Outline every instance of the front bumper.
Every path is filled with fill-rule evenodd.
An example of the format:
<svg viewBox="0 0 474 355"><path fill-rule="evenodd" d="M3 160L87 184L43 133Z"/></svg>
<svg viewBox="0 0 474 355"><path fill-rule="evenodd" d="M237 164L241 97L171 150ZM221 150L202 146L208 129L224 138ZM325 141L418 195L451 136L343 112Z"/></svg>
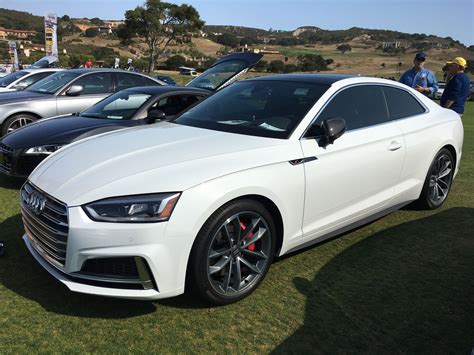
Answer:
<svg viewBox="0 0 474 355"><path fill-rule="evenodd" d="M33 170L48 156L46 155L24 155L24 149L12 149L6 146L7 145L0 144L0 173L11 177L20 178L24 179L28 177Z"/></svg>
<svg viewBox="0 0 474 355"><path fill-rule="evenodd" d="M124 223L103 223L91 221L80 207L68 207L69 230L67 243L66 260L63 267L51 263L43 254L40 247L33 238L28 236L28 229L23 238L29 250L36 260L53 276L64 284L72 291L89 294L113 297L144 300L153 300L175 296L183 293L187 262L192 242L178 236L166 236L167 223L130 224ZM96 275L92 278L84 273L84 266L88 260L108 258L125 258L123 257L138 258L143 260L150 278L149 282L144 278L142 285L149 286L130 289L120 280L112 280L108 277ZM139 283L135 282L134 287Z"/></svg>

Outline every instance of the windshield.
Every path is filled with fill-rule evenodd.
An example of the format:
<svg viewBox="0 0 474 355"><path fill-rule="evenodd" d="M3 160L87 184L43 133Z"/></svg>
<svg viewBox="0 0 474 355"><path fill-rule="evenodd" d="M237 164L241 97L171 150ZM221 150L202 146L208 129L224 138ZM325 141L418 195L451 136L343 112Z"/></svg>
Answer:
<svg viewBox="0 0 474 355"><path fill-rule="evenodd" d="M330 86L313 83L270 80L240 81L223 90L218 92L182 115L175 122L179 124L222 131L266 137L287 139L309 110Z"/></svg>
<svg viewBox="0 0 474 355"><path fill-rule="evenodd" d="M151 96L150 94L131 92L120 92L106 98L95 105L84 111L79 116L106 119L128 120L132 118L137 111L149 100Z"/></svg>
<svg viewBox="0 0 474 355"><path fill-rule="evenodd" d="M75 78L80 74L66 71L62 71L51 75L33 84L26 89L26 91L30 91L48 94L54 94L65 85Z"/></svg>
<svg viewBox="0 0 474 355"><path fill-rule="evenodd" d="M28 72L24 71L16 71L16 72L9 74L4 77L0 79L0 87L6 87L15 81L28 74Z"/></svg>
<svg viewBox="0 0 474 355"><path fill-rule="evenodd" d="M187 86L192 87L201 88L211 90L215 90L218 88L230 78L243 70L247 68L248 64L244 61L240 60L230 60L214 66L207 70L202 74L189 83Z"/></svg>

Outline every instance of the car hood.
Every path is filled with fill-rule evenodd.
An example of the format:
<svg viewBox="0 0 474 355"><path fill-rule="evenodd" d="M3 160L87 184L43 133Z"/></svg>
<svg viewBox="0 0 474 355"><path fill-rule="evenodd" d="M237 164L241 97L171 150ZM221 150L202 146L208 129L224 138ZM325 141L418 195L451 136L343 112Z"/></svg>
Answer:
<svg viewBox="0 0 474 355"><path fill-rule="evenodd" d="M5 92L0 95L0 105L5 104L25 101L29 101L34 100L43 99L46 97L52 97L50 96L52 95L33 92L25 91L15 91L11 92Z"/></svg>
<svg viewBox="0 0 474 355"><path fill-rule="evenodd" d="M20 128L3 137L2 142L11 148L16 149L20 149L37 146L59 144L67 144L79 138L88 132L106 127L121 126L121 121L106 119L100 119L68 115L64 116L51 118L37 121L33 123Z"/></svg>
<svg viewBox="0 0 474 355"><path fill-rule="evenodd" d="M301 157L300 143L293 141L249 136L209 130L164 122L157 124L108 133L78 142L58 151L42 162L29 177L31 182L47 193L71 206L75 206L112 196L141 194L146 193L184 191L198 184L235 172L260 166L284 162Z"/></svg>

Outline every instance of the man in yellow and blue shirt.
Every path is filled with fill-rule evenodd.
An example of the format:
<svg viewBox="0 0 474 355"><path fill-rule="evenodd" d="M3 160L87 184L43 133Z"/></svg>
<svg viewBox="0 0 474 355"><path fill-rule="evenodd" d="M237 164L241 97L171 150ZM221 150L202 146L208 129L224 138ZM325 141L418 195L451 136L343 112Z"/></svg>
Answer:
<svg viewBox="0 0 474 355"><path fill-rule="evenodd" d="M438 84L434 74L429 70L424 67L425 62L426 58L426 54L422 52L417 53L414 59L414 66L410 69L405 72L400 79L400 82L407 85L424 94L432 97L438 89Z"/></svg>
<svg viewBox="0 0 474 355"><path fill-rule="evenodd" d="M450 78L447 83L440 101L441 106L452 110L457 112L461 117L464 111L464 105L470 94L470 82L468 76L464 72L468 62L462 57L458 57L447 63L448 67L448 75Z"/></svg>

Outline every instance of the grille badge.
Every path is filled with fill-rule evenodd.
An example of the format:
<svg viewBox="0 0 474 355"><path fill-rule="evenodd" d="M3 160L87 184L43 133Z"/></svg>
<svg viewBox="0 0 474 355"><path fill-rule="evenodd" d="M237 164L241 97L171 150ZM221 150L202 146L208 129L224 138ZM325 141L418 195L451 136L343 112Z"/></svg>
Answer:
<svg viewBox="0 0 474 355"><path fill-rule="evenodd" d="M26 201L25 200L26 203L33 212L37 215L41 214L45 207L47 200L42 194L37 191L33 191L28 197Z"/></svg>

